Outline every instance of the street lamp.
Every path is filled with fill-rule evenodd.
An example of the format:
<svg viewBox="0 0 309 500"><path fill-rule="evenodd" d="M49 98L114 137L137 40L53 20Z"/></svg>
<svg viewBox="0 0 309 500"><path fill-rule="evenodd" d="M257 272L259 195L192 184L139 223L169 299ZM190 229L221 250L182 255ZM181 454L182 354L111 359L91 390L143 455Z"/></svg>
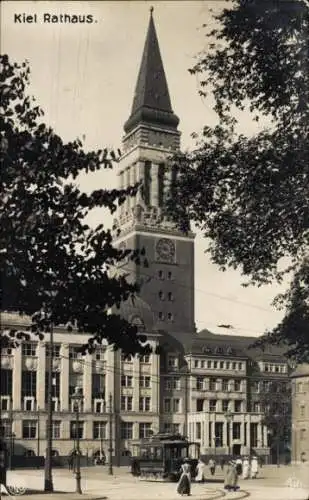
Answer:
<svg viewBox="0 0 309 500"><path fill-rule="evenodd" d="M233 416L231 411L229 410L224 414L227 424L227 434L228 450L228 454L230 457L231 453L230 436L230 424L232 420Z"/></svg>
<svg viewBox="0 0 309 500"><path fill-rule="evenodd" d="M113 443L112 427L113 413L113 404L112 395L110 392L109 397L109 450L108 448L109 454L109 464L108 473L109 475L113 475L113 465L112 461Z"/></svg>
<svg viewBox="0 0 309 500"><path fill-rule="evenodd" d="M76 442L76 455L75 453L76 459L76 493L82 494L81 486L81 482L80 459L80 443L79 422L79 418L80 406L82 399L83 401L83 396L81 392L76 388L74 393L71 397L73 401L73 408L76 415L76 430L75 434Z"/></svg>

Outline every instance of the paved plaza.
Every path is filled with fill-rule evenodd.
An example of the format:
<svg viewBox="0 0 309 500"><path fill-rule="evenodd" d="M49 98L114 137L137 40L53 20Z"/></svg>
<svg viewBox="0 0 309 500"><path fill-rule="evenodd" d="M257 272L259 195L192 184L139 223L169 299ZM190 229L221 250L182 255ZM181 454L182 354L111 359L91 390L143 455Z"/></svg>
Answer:
<svg viewBox="0 0 309 500"><path fill-rule="evenodd" d="M109 477L107 467L82 468L82 484L83 496L75 495L75 477L73 473L67 470L57 469L53 471L53 477L55 494L43 494L43 471L39 470L22 471L22 470L8 472L8 484L23 485L29 489L28 493L21 498L25 500L76 500L81 498L92 500L154 500L158 499L175 500L180 498L176 491L176 484L154 481L144 481L131 476L127 468L114 468L114 475ZM223 488L223 474L220 469L216 472L215 481L203 484L192 484L192 500L213 500L223 498L234 500L245 498L252 500L309 500L309 468L303 467L294 468L289 466L283 467L265 467L260 470L259 478L255 480L239 480L240 491L235 493L226 493Z"/></svg>

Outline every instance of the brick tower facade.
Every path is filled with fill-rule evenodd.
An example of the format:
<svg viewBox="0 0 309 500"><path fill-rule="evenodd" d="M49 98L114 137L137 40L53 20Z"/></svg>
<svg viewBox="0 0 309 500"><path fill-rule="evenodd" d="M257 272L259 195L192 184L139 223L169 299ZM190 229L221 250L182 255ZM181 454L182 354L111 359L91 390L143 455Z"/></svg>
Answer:
<svg viewBox="0 0 309 500"><path fill-rule="evenodd" d="M130 116L124 126L123 153L119 166L120 187L123 188L141 181L141 189L135 198L128 198L120 210L116 224L120 232L117 242L118 247L136 249L145 249L148 268L127 262L123 268L136 280L141 284L140 298L150 305L154 315L156 328L177 336L184 332L191 335L194 330L194 234L183 235L166 216L165 205L166 196L174 181L177 171L172 161L172 157L180 148L180 134L178 127L179 119L173 112L153 18L151 10L150 19Z"/></svg>

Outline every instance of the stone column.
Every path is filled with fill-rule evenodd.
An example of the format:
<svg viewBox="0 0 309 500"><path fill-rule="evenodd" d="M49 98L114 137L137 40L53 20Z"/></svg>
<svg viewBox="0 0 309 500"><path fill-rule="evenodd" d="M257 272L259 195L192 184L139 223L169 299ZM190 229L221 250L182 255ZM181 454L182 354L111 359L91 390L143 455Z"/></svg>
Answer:
<svg viewBox="0 0 309 500"><path fill-rule="evenodd" d="M159 414L160 412L160 398L159 400L160 392L160 371L159 356L156 354L152 354L151 357L151 382L152 390L151 392L152 396L151 400L152 406L152 410L154 413Z"/></svg>
<svg viewBox="0 0 309 500"><path fill-rule="evenodd" d="M83 388L84 402L84 411L87 412L91 412L92 410L92 355L88 353L85 357L84 370Z"/></svg>
<svg viewBox="0 0 309 500"><path fill-rule="evenodd" d="M263 446L266 447L268 446L268 441L267 426L264 426L263 431Z"/></svg>
<svg viewBox="0 0 309 500"><path fill-rule="evenodd" d="M131 183L131 167L128 167L126 170L126 183L125 181L126 187L129 187ZM126 204L126 210L129 214L130 211L131 203L131 197L127 196L125 204Z"/></svg>
<svg viewBox="0 0 309 500"><path fill-rule="evenodd" d="M21 401L22 393L21 395L22 377L22 347L20 346L14 350L14 354L13 377L13 386L12 390L13 402L13 410L21 411Z"/></svg>
<svg viewBox="0 0 309 500"><path fill-rule="evenodd" d="M159 203L159 165L154 163L152 163L151 168L151 193L150 206L154 207L158 207Z"/></svg>
<svg viewBox="0 0 309 500"><path fill-rule="evenodd" d="M119 174L119 185L120 189L124 189L125 184L124 181L124 171L121 171ZM121 205L120 210L120 214L123 215L125 210L125 203L127 202L125 202Z"/></svg>
<svg viewBox="0 0 309 500"><path fill-rule="evenodd" d="M250 451L251 447L250 432L251 424L251 420L249 416L247 423L247 447Z"/></svg>
<svg viewBox="0 0 309 500"><path fill-rule="evenodd" d="M69 344L62 344L61 349L61 371L60 380L60 391L61 411L69 411Z"/></svg>
<svg viewBox="0 0 309 500"><path fill-rule="evenodd" d="M38 408L41 410L45 409L45 394L46 360L46 344L42 342L39 342L37 348L38 357L37 380L37 391L36 396Z"/></svg>
<svg viewBox="0 0 309 500"><path fill-rule="evenodd" d="M145 176L144 175L144 166L145 166L144 162L140 161L139 160L136 164L136 168L135 173L136 182L143 182ZM136 196L136 205L142 205L142 197L141 193L142 187L141 185Z"/></svg>
<svg viewBox="0 0 309 500"><path fill-rule="evenodd" d="M245 416L243 415L240 428L240 435L241 443L244 443L245 441L244 430L245 426L244 424L245 420Z"/></svg>
<svg viewBox="0 0 309 500"><path fill-rule="evenodd" d="M257 442L258 448L262 447L262 426L261 422L258 422L257 431Z"/></svg>
<svg viewBox="0 0 309 500"><path fill-rule="evenodd" d="M228 447L227 433L228 429L228 424L226 419L223 423L223 447Z"/></svg>
<svg viewBox="0 0 309 500"><path fill-rule="evenodd" d="M135 412L139 412L139 403L140 389L139 385L140 369L140 361L139 359L136 355L133 359L133 374L132 372L133 378L133 411Z"/></svg>

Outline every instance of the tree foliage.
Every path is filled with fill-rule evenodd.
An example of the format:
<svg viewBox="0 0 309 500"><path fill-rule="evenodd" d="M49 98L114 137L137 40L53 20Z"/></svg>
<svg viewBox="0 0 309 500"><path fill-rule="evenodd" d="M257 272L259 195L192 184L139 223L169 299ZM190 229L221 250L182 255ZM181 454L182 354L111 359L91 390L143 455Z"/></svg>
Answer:
<svg viewBox="0 0 309 500"><path fill-rule="evenodd" d="M2 310L17 311L33 318L30 330L41 337L50 330L51 324L55 326L69 324L79 331L89 333L89 343L83 347L91 350L104 339L127 352L137 352L141 350L141 341L146 340L137 334L136 328L118 315L109 313L110 307L117 306L137 291L137 285L128 283L123 276L114 277L109 273L110 269L125 258L140 259L140 255L129 250L118 250L113 246L112 233L101 224L95 228L88 227L83 218L95 207L107 208L112 212L129 196L136 194L136 186L121 190L98 189L88 194L81 191L75 180L81 172L97 171L103 168L112 168L117 156L106 149L94 152L85 152L79 140L66 143L49 127L42 120L43 112L26 93L30 70L27 63L13 63L4 54L0 59L1 72L0 91L1 113L0 119L1 145L1 185L2 191L0 211L1 239L1 278ZM10 336L2 335L3 344L26 337L22 332L11 331Z"/></svg>
<svg viewBox="0 0 309 500"><path fill-rule="evenodd" d="M301 360L308 360L309 337L308 282L309 210L308 92L309 88L308 43L309 8L305 0L261 2L257 0L245 1L236 0L214 17L219 25L205 34L210 42L206 51L200 54L196 66L189 71L199 76L201 96L212 94L219 123L213 127L205 126L194 152L176 157L179 173L173 197L169 201L169 210L182 229L187 231L192 220L202 231L209 242L208 251L213 262L225 271L228 267L239 268L252 284L260 285L283 279L290 272L297 273L292 287L285 297L286 315L281 325L265 340L276 342L281 338L293 347L291 352ZM269 125L253 135L239 134L239 115L248 121L264 119ZM300 296L298 283L302 282Z"/></svg>
<svg viewBox="0 0 309 500"><path fill-rule="evenodd" d="M286 442L290 442L291 436L291 417L292 413L291 402L291 391L289 386L286 382L272 381L269 385L268 390L263 391L260 398L261 410L263 413L263 423L267 428L271 436L271 442L277 444Z"/></svg>

